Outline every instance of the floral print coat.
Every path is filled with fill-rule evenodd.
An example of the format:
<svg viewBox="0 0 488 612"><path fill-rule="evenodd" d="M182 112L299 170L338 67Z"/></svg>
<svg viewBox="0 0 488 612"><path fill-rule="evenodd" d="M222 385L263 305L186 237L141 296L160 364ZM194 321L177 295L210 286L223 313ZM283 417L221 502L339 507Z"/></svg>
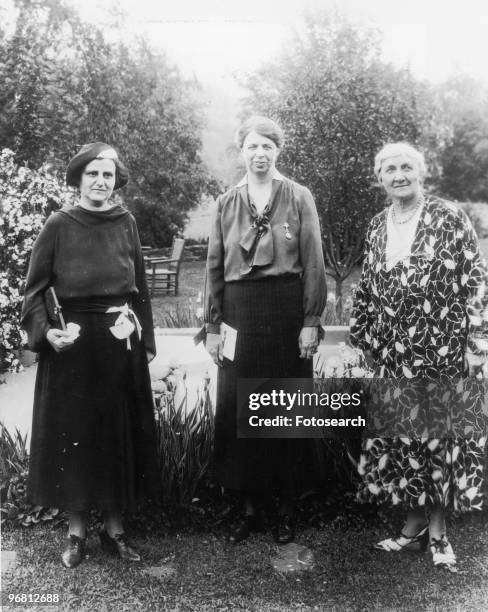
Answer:
<svg viewBox="0 0 488 612"><path fill-rule="evenodd" d="M372 352L376 376L406 380L454 381L462 379L465 354L481 365L487 353L487 324L484 318L486 302L486 267L480 256L477 237L466 215L452 204L428 195L423 206L409 258L400 261L388 271L385 264L387 233L387 209L373 218L368 229L362 273L354 301L350 337L352 345ZM482 384L474 382L463 389L463 435L433 437L412 434L371 438L365 441L359 465L359 471L363 479L358 498L369 502L375 500L412 507L437 504L458 509L480 508L482 500L481 490L486 409ZM418 421L422 416L411 394L397 401L397 417L406 431L415 432L421 431ZM459 412L460 403L453 401L452 406Z"/></svg>

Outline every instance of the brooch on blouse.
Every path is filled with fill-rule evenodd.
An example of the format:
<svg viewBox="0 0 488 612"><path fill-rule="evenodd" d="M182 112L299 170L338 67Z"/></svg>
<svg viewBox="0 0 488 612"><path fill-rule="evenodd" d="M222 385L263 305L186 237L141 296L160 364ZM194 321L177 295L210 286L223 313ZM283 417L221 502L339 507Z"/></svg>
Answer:
<svg viewBox="0 0 488 612"><path fill-rule="evenodd" d="M289 225L286 221L283 225L283 227L285 231L285 237L287 240L291 240L292 238L292 236L290 232L289 231Z"/></svg>

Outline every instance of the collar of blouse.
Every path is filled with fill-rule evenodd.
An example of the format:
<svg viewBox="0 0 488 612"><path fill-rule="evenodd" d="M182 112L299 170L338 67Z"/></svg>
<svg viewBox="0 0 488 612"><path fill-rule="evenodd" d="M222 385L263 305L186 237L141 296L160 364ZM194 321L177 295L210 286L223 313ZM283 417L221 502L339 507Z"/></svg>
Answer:
<svg viewBox="0 0 488 612"><path fill-rule="evenodd" d="M252 224L242 235L239 243L244 252L243 263L241 270L242 275L248 274L252 270L253 266L264 266L273 263L274 253L273 237L270 223L276 197L284 178L276 169L272 176L273 186L270 201L263 210L262 214L258 214L255 206L251 203L247 192L248 178L247 173L237 185L238 188L246 187L245 192L242 194L250 209L252 220Z"/></svg>
<svg viewBox="0 0 488 612"><path fill-rule="evenodd" d="M271 178L272 178L272 180L282 181L284 180L284 176L275 168ZM239 183L237 183L236 187L239 188L243 186L247 186L248 184L248 174L246 173Z"/></svg>

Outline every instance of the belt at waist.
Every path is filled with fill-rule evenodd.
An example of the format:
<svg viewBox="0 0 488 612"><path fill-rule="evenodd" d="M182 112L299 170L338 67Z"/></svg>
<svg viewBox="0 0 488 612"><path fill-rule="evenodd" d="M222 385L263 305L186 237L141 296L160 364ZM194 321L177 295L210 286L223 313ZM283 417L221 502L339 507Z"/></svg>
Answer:
<svg viewBox="0 0 488 612"><path fill-rule="evenodd" d="M243 277L243 279L236 280L230 281L225 281L225 285L239 286L250 285L251 283L257 286L261 284L272 285L287 285L295 283L301 280L301 274L287 273L282 275L276 276L265 276L257 278L251 278Z"/></svg>
<svg viewBox="0 0 488 612"><path fill-rule="evenodd" d="M131 346L130 335L136 330L139 341L141 338L142 328L136 314L132 310L130 306L130 296L104 296L100 297L86 298L81 299L77 298L66 299L61 301L61 308L71 312L114 314L118 314L116 321L109 329L114 336L121 340L126 340L127 344L127 349L131 351Z"/></svg>
<svg viewBox="0 0 488 612"><path fill-rule="evenodd" d="M59 299L60 305L64 310L74 312L83 312L106 313L109 308L114 307L120 307L126 304L131 308L132 302L132 295L124 295L122 296L101 296L82 298L75 298Z"/></svg>

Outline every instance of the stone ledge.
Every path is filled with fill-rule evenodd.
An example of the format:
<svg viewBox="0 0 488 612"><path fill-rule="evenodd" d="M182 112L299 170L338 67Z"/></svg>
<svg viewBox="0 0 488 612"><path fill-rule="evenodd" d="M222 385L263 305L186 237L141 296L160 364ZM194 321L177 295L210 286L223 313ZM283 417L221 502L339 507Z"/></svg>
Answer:
<svg viewBox="0 0 488 612"><path fill-rule="evenodd" d="M321 344L328 345L336 345L342 342L347 342L349 331L349 326L322 326L325 332L325 337ZM154 332L156 336L193 336L197 334L200 328L155 328Z"/></svg>

